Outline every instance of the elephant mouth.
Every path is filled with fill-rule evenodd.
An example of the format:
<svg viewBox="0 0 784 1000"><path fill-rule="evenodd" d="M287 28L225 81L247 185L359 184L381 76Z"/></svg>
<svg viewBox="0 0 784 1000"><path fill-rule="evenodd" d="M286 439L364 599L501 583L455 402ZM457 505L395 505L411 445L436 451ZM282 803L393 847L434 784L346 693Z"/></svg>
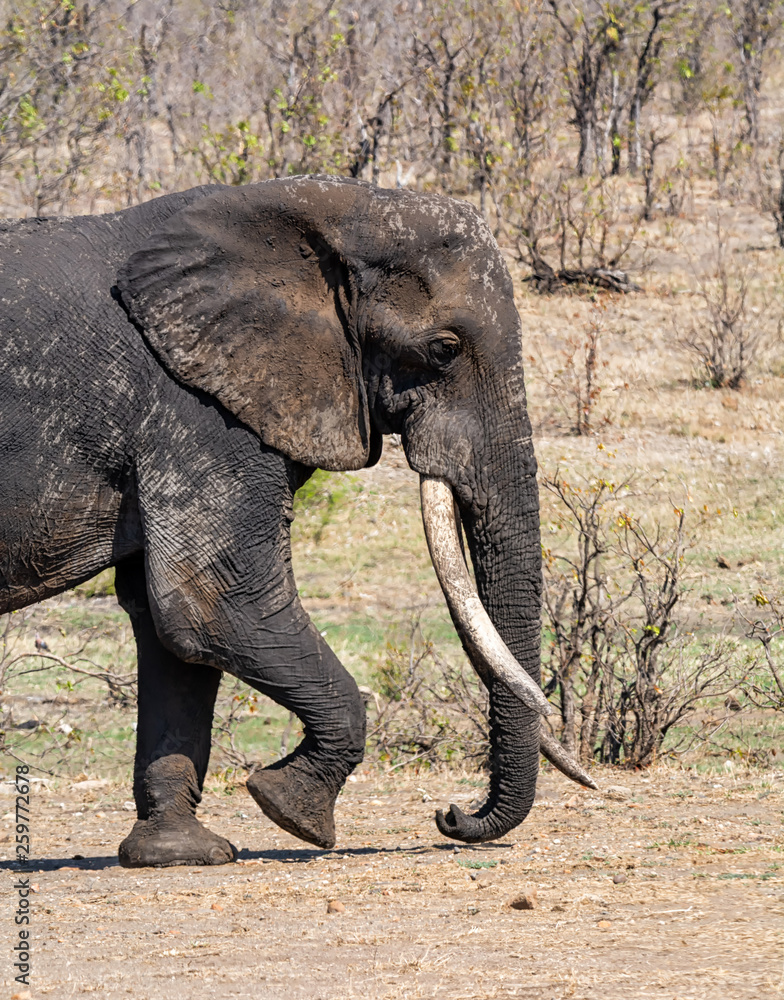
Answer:
<svg viewBox="0 0 784 1000"><path fill-rule="evenodd" d="M469 575L460 540L459 524L452 487L444 478L420 475L420 488L423 522L431 558L454 623L471 662L479 677L485 680L492 678L502 683L529 708L543 716L552 714L553 710L539 686L517 661L498 632L483 605ZM587 787L596 788L595 784L578 762L571 758L552 735L542 719L540 730L540 750L551 763L569 778Z"/></svg>

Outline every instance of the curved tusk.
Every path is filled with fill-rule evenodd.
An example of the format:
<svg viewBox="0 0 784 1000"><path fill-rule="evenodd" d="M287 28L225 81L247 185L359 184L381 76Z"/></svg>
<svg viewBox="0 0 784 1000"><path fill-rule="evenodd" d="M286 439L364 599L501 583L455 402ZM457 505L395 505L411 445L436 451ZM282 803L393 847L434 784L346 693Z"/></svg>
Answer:
<svg viewBox="0 0 784 1000"><path fill-rule="evenodd" d="M560 743L552 735L542 719L540 731L540 750L543 756L555 767L572 780L588 788L597 789L597 785L577 761L569 755Z"/></svg>
<svg viewBox="0 0 784 1000"><path fill-rule="evenodd" d="M455 625L468 654L481 677L486 672L504 684L530 708L544 716L552 714L553 710L538 685L519 664L495 628L471 582L461 548L454 512L452 489L445 479L420 475L420 486L423 521L432 561Z"/></svg>

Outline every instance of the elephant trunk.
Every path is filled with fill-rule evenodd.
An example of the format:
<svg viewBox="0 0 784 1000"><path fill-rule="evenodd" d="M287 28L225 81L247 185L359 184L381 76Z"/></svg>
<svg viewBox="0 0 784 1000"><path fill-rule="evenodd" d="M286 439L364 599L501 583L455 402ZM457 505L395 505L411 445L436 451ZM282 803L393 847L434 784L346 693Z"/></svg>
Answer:
<svg viewBox="0 0 784 1000"><path fill-rule="evenodd" d="M460 544L458 519L451 488L446 481L437 477L421 476L421 494L423 519L432 560L460 637L476 670L484 679L493 678L503 683L532 710L543 715L552 714L552 709L544 696L538 683L521 667L496 629L479 598L470 580Z"/></svg>
<svg viewBox="0 0 784 1000"><path fill-rule="evenodd" d="M423 476L421 484L423 516L431 554L456 628L475 668L490 692L491 777L488 799L475 815L468 815L453 804L445 815L439 811L435 819L442 834L471 844L501 838L527 816L534 799L540 749L540 718L551 711L539 687L540 645L541 553L539 536L538 499L535 481L522 481L518 472L513 490L500 490L479 517L469 514L465 525L479 593L473 589L462 557L451 489L444 480ZM567 775L585 785L594 785L579 765L562 753L546 755ZM528 476L535 476L535 464L527 461Z"/></svg>

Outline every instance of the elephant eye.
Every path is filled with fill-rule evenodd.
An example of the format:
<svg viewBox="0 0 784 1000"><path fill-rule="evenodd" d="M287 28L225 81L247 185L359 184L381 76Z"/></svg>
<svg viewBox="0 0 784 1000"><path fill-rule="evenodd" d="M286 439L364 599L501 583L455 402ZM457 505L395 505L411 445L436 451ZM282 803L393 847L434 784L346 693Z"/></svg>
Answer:
<svg viewBox="0 0 784 1000"><path fill-rule="evenodd" d="M429 343L428 352L431 363L438 367L443 367L449 364L459 355L461 348L460 340L455 334L449 333L440 336Z"/></svg>

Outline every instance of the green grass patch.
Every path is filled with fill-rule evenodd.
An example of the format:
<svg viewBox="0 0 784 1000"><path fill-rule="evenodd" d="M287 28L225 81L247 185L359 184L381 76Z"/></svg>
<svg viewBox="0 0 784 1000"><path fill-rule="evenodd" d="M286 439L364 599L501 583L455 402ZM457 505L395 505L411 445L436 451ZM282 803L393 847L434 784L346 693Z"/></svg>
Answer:
<svg viewBox="0 0 784 1000"><path fill-rule="evenodd" d="M75 593L87 599L98 597L116 596L115 583L115 568L111 567L75 588Z"/></svg>
<svg viewBox="0 0 784 1000"><path fill-rule="evenodd" d="M720 873L715 877L720 880L752 880L752 879L764 881L782 877L774 872L765 872L763 873Z"/></svg>

